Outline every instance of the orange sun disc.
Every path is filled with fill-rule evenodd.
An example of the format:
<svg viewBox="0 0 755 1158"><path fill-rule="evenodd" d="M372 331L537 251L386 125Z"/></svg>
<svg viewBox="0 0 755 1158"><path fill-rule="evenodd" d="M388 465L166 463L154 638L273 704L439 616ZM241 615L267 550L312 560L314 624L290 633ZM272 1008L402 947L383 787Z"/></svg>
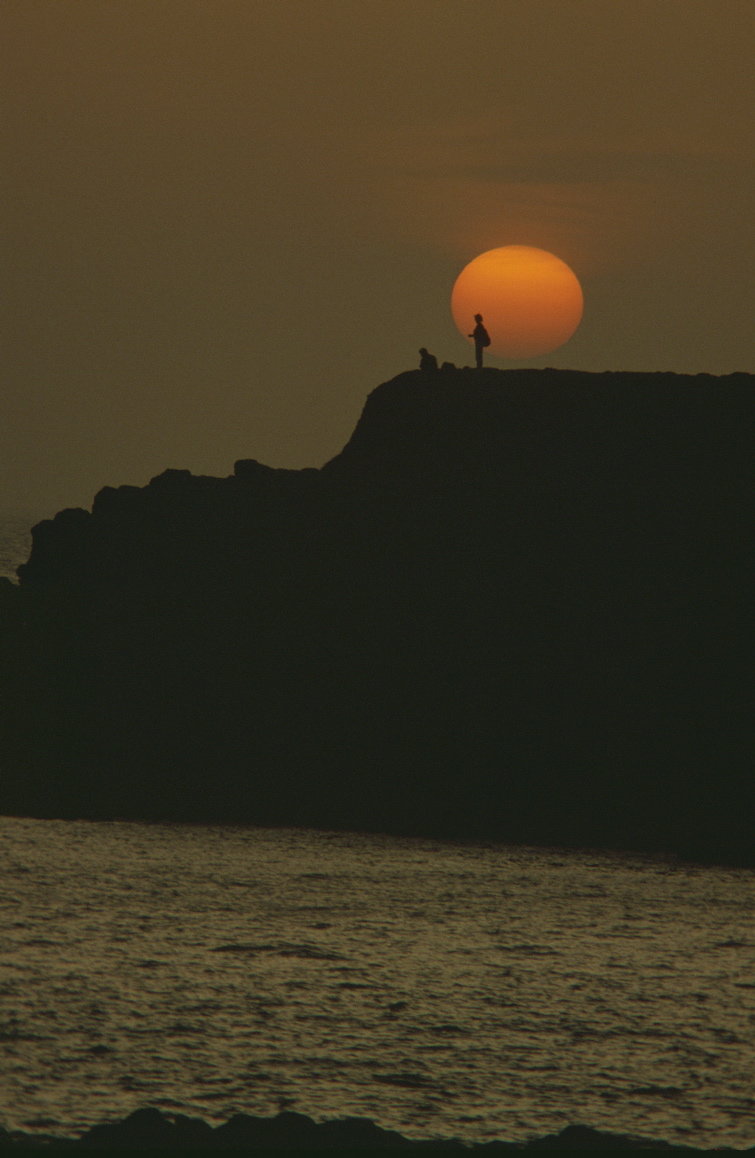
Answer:
<svg viewBox="0 0 755 1158"><path fill-rule="evenodd" d="M452 315L459 331L467 340L475 327L474 314L481 314L491 340L489 352L504 358L525 359L549 353L564 344L574 333L582 317L583 297L579 281L570 268L556 256L541 249L527 246L509 245L485 252L466 265L455 282L451 300Z"/></svg>

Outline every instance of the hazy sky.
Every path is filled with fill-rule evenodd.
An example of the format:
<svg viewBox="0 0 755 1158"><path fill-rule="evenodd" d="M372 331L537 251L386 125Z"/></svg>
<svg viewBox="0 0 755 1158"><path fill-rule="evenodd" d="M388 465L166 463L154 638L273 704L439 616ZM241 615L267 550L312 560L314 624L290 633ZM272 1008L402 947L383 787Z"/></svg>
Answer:
<svg viewBox="0 0 755 1158"><path fill-rule="evenodd" d="M576 336L559 351L528 363L597 370L755 371L755 216L753 140L755 17L752 0L180 0L3 0L0 4L3 257L0 510L47 514L66 505L88 506L101 485L142 484L168 466L224 476L241 456L289 467L323 464L347 441L369 389L418 362L419 345L460 364L473 361L449 314L450 289L463 264L487 248L514 243L542 246L569 262L584 286L586 314Z"/></svg>

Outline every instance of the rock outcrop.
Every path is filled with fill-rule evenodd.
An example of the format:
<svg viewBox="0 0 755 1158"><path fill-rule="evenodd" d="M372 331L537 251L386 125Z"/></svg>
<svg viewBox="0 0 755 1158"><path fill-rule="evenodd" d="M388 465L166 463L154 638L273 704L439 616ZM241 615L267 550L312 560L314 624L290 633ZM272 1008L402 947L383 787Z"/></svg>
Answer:
<svg viewBox="0 0 755 1158"><path fill-rule="evenodd" d="M123 1121L94 1126L78 1140L0 1130L0 1148L89 1149L215 1149L382 1150L445 1151L494 1153L535 1149L575 1149L670 1150L691 1153L705 1153L694 1148L629 1136L612 1134L577 1125L569 1126L556 1135L550 1135L524 1143L494 1142L466 1145L457 1140L412 1141L394 1131L383 1129L367 1119L343 1119L317 1123L306 1115L287 1111L269 1119L239 1113L215 1129L201 1119L179 1114L166 1115L151 1107L136 1111Z"/></svg>
<svg viewBox="0 0 755 1158"><path fill-rule="evenodd" d="M238 462L231 478L193 477L188 471L168 470L144 487L104 488L89 511L64 511L35 528L31 559L19 569L20 586L1 589L3 713L1 811L39 815L295 823L466 838L646 849L752 865L754 603L755 377L445 369L435 374L410 371L373 390L347 447L320 470L275 470L251 460Z"/></svg>

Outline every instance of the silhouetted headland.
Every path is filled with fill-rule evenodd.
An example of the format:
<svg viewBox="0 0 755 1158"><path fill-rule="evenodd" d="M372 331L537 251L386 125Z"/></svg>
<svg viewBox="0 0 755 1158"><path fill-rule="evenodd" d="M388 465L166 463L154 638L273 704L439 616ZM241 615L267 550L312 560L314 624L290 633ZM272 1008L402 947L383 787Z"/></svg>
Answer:
<svg viewBox="0 0 755 1158"><path fill-rule="evenodd" d="M613 1134L578 1125L567 1126L558 1134L549 1135L524 1143L490 1142L467 1145L456 1139L419 1141L407 1139L395 1131L383 1129L368 1119L348 1118L317 1123L306 1115L287 1111L269 1119L239 1113L221 1125L213 1128L201 1119L179 1114L165 1115L153 1107L136 1111L120 1122L94 1126L78 1140L0 1130L0 1148L24 1149L32 1147L79 1149L194 1149L202 1148L332 1150L380 1150L409 1149L420 1152L442 1150L493 1153L515 1150L562 1148L576 1149L668 1150L702 1154L707 1151L631 1136Z"/></svg>
<svg viewBox="0 0 755 1158"><path fill-rule="evenodd" d="M103 488L90 512L70 509L35 527L31 558L1 590L3 712L1 812L42 816L298 824L456 838L645 850L753 866L753 756L755 377L749 376L442 369L404 373L374 390L345 449L320 469L278 470L244 459L227 479L168 469L145 487Z"/></svg>

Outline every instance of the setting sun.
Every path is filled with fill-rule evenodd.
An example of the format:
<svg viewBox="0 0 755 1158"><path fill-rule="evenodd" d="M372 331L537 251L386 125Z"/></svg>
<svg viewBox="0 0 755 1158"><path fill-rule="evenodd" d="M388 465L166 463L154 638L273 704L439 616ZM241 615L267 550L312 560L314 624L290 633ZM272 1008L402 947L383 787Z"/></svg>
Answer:
<svg viewBox="0 0 755 1158"><path fill-rule="evenodd" d="M474 314L482 313L491 341L489 352L505 358L530 358L551 352L565 343L575 331L582 317L583 297L579 281L570 268L555 255L535 247L511 245L484 252L462 270L453 288L451 306L455 325L467 339L474 326Z"/></svg>

